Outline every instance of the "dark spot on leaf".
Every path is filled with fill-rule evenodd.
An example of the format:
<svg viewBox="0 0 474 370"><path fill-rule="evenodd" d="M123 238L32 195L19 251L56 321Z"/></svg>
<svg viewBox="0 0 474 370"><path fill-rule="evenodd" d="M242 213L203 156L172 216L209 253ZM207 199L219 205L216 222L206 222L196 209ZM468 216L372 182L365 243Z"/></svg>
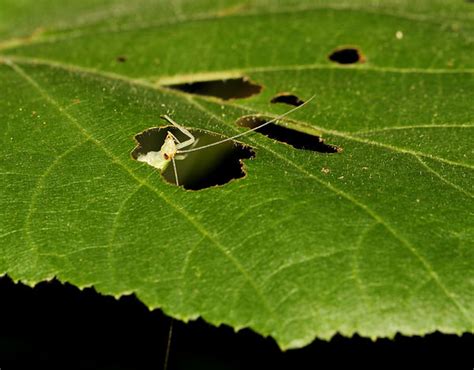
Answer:
<svg viewBox="0 0 474 370"><path fill-rule="evenodd" d="M256 130L256 132L260 133L270 138L290 145L297 149L316 151L322 153L334 153L342 151L341 149L335 146L326 144L324 142L320 137L279 125L271 123L261 128ZM250 115L239 118L236 122L237 125L243 127L254 128L272 119L259 116Z"/></svg>
<svg viewBox="0 0 474 370"><path fill-rule="evenodd" d="M365 59L361 52L356 48L350 47L345 48L340 48L333 51L329 56L329 60L341 64L353 64L359 62L364 63Z"/></svg>
<svg viewBox="0 0 474 370"><path fill-rule="evenodd" d="M276 95L271 99L271 103L282 103L294 106L298 106L303 105L304 101L300 99L295 95L290 93L287 93L283 92L285 93L280 93Z"/></svg>
<svg viewBox="0 0 474 370"><path fill-rule="evenodd" d="M234 179L242 178L246 176L243 166L242 160L254 158L255 154L254 150L249 146L233 141L229 141L218 145L193 152L186 153L186 158L182 160L176 160L177 171L180 185L189 190L198 190L219 185L223 185ZM168 131L175 135L181 141L188 139L177 128L170 126L165 127L157 127L148 129L143 132L136 135L135 138L138 144L131 154L136 161L139 156L152 151L159 151L163 144ZM195 148L225 139L225 137L217 134L202 130L190 129L190 131L198 141ZM174 185L176 185L174 171L171 162L162 173L163 178L168 182Z"/></svg>
<svg viewBox="0 0 474 370"><path fill-rule="evenodd" d="M117 56L116 61L120 63L123 63L127 61L127 57L125 56Z"/></svg>
<svg viewBox="0 0 474 370"><path fill-rule="evenodd" d="M240 77L238 78L225 79L202 81L197 81L185 83L166 85L164 86L166 87L191 94L210 96L216 97L225 100L247 98L261 92L262 86L255 83L246 77Z"/></svg>

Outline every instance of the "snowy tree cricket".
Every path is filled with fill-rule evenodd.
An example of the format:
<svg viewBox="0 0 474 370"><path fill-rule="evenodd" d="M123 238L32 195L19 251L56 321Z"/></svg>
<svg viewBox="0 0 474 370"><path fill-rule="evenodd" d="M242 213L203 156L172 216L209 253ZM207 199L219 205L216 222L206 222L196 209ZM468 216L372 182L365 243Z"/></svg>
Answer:
<svg viewBox="0 0 474 370"><path fill-rule="evenodd" d="M196 147L198 141L190 131L170 118L167 114L160 117L177 128L186 138L184 141L181 141L172 133L169 130L159 151L150 151L145 154L140 154L137 158L138 161L146 163L158 169L162 172L166 169L169 164L172 163L174 172L176 185L179 186L179 181L176 164L176 160L185 160L187 153L198 151L224 143L248 134L276 121L282 119L310 102L315 97L314 95L302 104L274 118L246 131L224 139L202 146Z"/></svg>

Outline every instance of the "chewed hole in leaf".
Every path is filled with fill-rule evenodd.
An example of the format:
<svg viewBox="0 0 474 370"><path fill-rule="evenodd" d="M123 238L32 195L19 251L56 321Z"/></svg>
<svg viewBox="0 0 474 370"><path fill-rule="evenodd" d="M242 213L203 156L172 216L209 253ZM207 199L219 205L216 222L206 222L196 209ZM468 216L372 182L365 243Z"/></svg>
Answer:
<svg viewBox="0 0 474 370"><path fill-rule="evenodd" d="M181 160L176 160L179 184L188 190L198 190L214 186L223 185L235 179L238 179L246 176L242 160L254 158L256 154L251 147L235 141L229 141L218 145L189 153L186 153L185 158ZM160 127L150 128L135 136L138 145L134 149L131 154L133 159L138 160L139 156L144 155L152 151L156 152L160 150L169 131L178 138L182 142L188 138L182 132L172 126ZM206 145L225 139L225 137L211 132L194 129L189 130L194 135L197 140L195 148ZM171 184L176 185L173 166L170 162L161 173L163 179Z"/></svg>
<svg viewBox="0 0 474 370"><path fill-rule="evenodd" d="M343 150L335 146L324 143L321 137L273 123L269 124L256 130L255 131L264 135L270 138L290 145L297 149L300 149L314 151L322 153L335 153L340 152ZM263 124L271 120L271 118L252 115L239 118L236 122L238 126L249 128L251 129Z"/></svg>
<svg viewBox="0 0 474 370"><path fill-rule="evenodd" d="M332 61L341 64L352 64L360 62L361 63L365 62L365 58L358 48L351 47L346 47L342 48L339 48L335 50L330 54L328 58Z"/></svg>
<svg viewBox="0 0 474 370"><path fill-rule="evenodd" d="M238 77L240 78L220 79L216 80L196 81L185 83L163 85L165 87L181 91L186 93L200 95L211 96L219 98L223 100L238 99L246 98L260 93L262 89L262 86L255 83L246 77Z"/></svg>
<svg viewBox="0 0 474 370"><path fill-rule="evenodd" d="M283 92L276 95L272 98L270 102L273 103L281 103L290 105L295 106L299 106L301 105L305 102L299 98L295 95L290 93Z"/></svg>

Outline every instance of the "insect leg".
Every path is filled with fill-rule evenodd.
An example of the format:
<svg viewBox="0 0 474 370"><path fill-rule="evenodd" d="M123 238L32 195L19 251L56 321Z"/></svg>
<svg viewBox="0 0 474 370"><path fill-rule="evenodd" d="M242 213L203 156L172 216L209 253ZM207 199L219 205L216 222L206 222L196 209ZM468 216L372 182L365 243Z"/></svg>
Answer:
<svg viewBox="0 0 474 370"><path fill-rule="evenodd" d="M189 139L177 144L177 149L181 149L191 145L195 142L195 137L185 128L174 121L167 115L164 115L160 117L162 118L177 128L185 135L189 138Z"/></svg>
<svg viewBox="0 0 474 370"><path fill-rule="evenodd" d="M174 157L172 159L173 166L175 177L176 185L179 186L179 182L177 170L176 163Z"/></svg>
<svg viewBox="0 0 474 370"><path fill-rule="evenodd" d="M175 142L175 143L179 145L181 142L177 139L175 135L174 135L169 131L167 131L167 134L171 136Z"/></svg>
<svg viewBox="0 0 474 370"><path fill-rule="evenodd" d="M178 154L173 157L177 160L183 160L187 158L187 154ZM199 138L196 138L193 144L190 145L190 149L194 148L198 143L199 142ZM180 153L180 151L177 151L177 153Z"/></svg>

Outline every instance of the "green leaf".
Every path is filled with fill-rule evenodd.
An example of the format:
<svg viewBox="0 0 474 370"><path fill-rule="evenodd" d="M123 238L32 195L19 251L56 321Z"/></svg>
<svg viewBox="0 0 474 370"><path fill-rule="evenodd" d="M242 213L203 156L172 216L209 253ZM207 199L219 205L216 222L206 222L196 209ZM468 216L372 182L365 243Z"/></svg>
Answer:
<svg viewBox="0 0 474 370"><path fill-rule="evenodd" d="M473 184L474 4L463 1L312 1L229 1L193 0L177 2L135 1L1 1L0 25L1 133L2 138L0 212L1 217L0 272L32 285L55 276L80 287L94 286L99 292L116 296L134 293L150 308L162 308L167 314L186 321L201 316L210 323L250 328L275 338L282 348L301 347L316 337L329 338L337 333L389 338L398 332L408 335L434 332L456 333L473 332L474 312ZM221 186L188 192L164 181L156 170L131 158L136 133L161 124L158 116L172 109L174 119L185 126L231 136L244 130L233 123L247 114L281 115L287 107L269 103L274 94L287 91L305 100L316 93L315 100L289 117L297 128L320 133L327 142L343 149L342 153L324 154L300 150L255 133L238 139L256 149L256 158L245 161L246 177ZM264 86L262 93L246 99L225 102L164 89L162 83L244 76ZM346 44L360 49L366 62L343 67L328 60L330 52Z"/></svg>

